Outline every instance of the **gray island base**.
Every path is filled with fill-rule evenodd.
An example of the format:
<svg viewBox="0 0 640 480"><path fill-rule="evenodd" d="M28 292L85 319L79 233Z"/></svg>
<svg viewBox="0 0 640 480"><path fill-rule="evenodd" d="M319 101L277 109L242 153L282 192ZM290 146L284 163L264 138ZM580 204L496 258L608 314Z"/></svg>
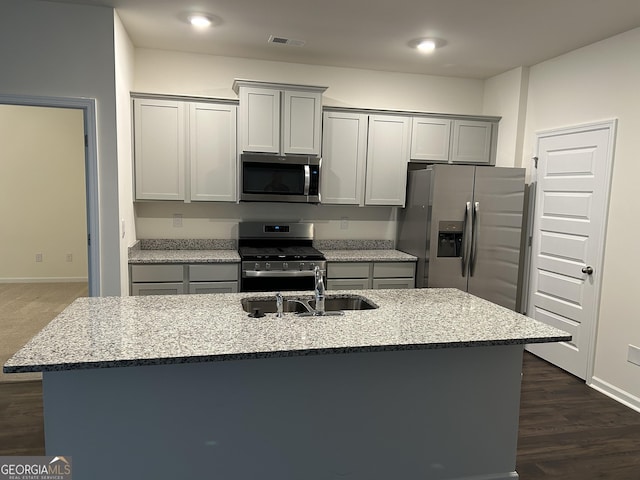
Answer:
<svg viewBox="0 0 640 480"><path fill-rule="evenodd" d="M159 297L152 299L86 299L68 308L5 365L5 371L43 370L46 454L73 457L74 478L107 479L318 479L388 480L395 479L498 480L518 478L515 466L523 344L568 340L567 334L457 290L420 290L414 291L357 291L380 306L377 310L348 312L342 317L323 318L268 315L262 319L247 318L238 303L246 294L192 296L193 300ZM193 332L201 308L211 308L215 302L228 302L209 312L210 330ZM116 318L126 323L127 331L118 333L119 344L105 332L103 322L114 323ZM157 328L170 329L170 319L177 323L171 336L161 337L145 326L145 316L155 319ZM66 353L59 345L65 337L79 336ZM171 355L158 342L171 342ZM217 344L201 345L213 340L211 331L215 331ZM43 351L58 344L58 352Z"/></svg>

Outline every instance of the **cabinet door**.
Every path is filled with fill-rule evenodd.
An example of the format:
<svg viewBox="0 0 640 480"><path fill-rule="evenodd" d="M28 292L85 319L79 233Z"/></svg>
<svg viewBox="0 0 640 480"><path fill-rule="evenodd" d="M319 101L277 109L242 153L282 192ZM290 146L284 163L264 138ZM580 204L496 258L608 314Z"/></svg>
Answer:
<svg viewBox="0 0 640 480"><path fill-rule="evenodd" d="M248 152L280 153L280 90L272 89L245 87L240 87L240 126L242 151Z"/></svg>
<svg viewBox="0 0 640 480"><path fill-rule="evenodd" d="M373 274L374 278L409 278L415 276L415 262L375 262L373 269Z"/></svg>
<svg viewBox="0 0 640 480"><path fill-rule="evenodd" d="M492 164L492 138L493 124L489 122L466 120L454 120L453 125L453 134L451 158L451 163L486 164Z"/></svg>
<svg viewBox="0 0 640 480"><path fill-rule="evenodd" d="M199 265L189 265L189 282L206 282L229 281L237 282L239 278L239 263L219 263L221 264Z"/></svg>
<svg viewBox="0 0 640 480"><path fill-rule="evenodd" d="M184 279L184 265L180 264L167 265L157 264L151 264L147 265L131 265L130 274L132 282L182 282Z"/></svg>
<svg viewBox="0 0 640 480"><path fill-rule="evenodd" d="M382 278L380 279L373 279L373 289L411 289L415 287L415 280L412 278L390 278L386 279Z"/></svg>
<svg viewBox="0 0 640 480"><path fill-rule="evenodd" d="M409 157L409 141L410 121L409 117L379 115L372 115L369 119L368 148L367 155L365 197L365 205L378 205L405 206L407 168Z"/></svg>
<svg viewBox="0 0 640 480"><path fill-rule="evenodd" d="M202 103L193 103L189 105L190 113L189 129L190 133L190 198L194 201L208 201L235 202L237 198L236 191L237 182L236 177L237 166L236 149L236 113L237 107L233 105L221 105Z"/></svg>
<svg viewBox="0 0 640 480"><path fill-rule="evenodd" d="M450 142L451 120L425 117L414 117L412 121L411 148L410 159L412 160L434 162L447 162L449 159L449 148Z"/></svg>
<svg viewBox="0 0 640 480"><path fill-rule="evenodd" d="M134 99L134 123L135 133L134 137L135 165L135 198L141 200L184 200L185 170L185 133L186 127L184 103L175 101Z"/></svg>
<svg viewBox="0 0 640 480"><path fill-rule="evenodd" d="M199 294L222 293L238 293L238 282L198 282L194 283L189 283L189 294Z"/></svg>
<svg viewBox="0 0 640 480"><path fill-rule="evenodd" d="M367 115L337 112L324 112L323 133L322 166L320 183L321 199L322 204L341 204L364 205L364 192L366 153Z"/></svg>
<svg viewBox="0 0 640 480"><path fill-rule="evenodd" d="M175 295L184 294L184 283L133 283L131 292L133 296L149 295Z"/></svg>
<svg viewBox="0 0 640 480"><path fill-rule="evenodd" d="M303 92L284 90L283 95L283 142L282 149L283 153L294 154L319 155L321 148L321 124L322 118L321 101L322 93L310 92Z"/></svg>
<svg viewBox="0 0 640 480"><path fill-rule="evenodd" d="M327 290L354 290L371 289L371 279L327 279Z"/></svg>

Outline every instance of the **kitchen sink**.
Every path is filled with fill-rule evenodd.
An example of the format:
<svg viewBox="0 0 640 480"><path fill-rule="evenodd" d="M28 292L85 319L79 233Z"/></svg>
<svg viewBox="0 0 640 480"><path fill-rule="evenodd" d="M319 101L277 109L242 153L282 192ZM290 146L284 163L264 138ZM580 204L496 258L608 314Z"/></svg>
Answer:
<svg viewBox="0 0 640 480"><path fill-rule="evenodd" d="M325 296L325 312L335 312L347 310L369 310L378 308L378 306L367 298L357 295L344 295L340 296ZM249 297L241 300L242 307L245 312L255 313L257 308L260 313L276 313L277 310L275 297L271 298L259 297ZM315 301L314 297L303 297L299 296L293 297L286 297L285 295L283 305L283 313L307 313L305 306L298 302L287 300L300 300L308 302L311 308L315 308Z"/></svg>

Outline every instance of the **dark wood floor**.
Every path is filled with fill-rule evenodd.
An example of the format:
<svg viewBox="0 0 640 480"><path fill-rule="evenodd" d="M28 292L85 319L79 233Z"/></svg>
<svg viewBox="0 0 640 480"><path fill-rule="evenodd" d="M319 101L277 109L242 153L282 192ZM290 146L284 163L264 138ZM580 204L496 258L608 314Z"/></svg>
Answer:
<svg viewBox="0 0 640 480"><path fill-rule="evenodd" d="M640 413L626 407L588 387L582 381L525 352L523 377L517 467L521 480L593 480L597 479L628 480L640 480ZM40 380L26 382L0 383L0 455L44 455L44 444L42 405L42 389Z"/></svg>

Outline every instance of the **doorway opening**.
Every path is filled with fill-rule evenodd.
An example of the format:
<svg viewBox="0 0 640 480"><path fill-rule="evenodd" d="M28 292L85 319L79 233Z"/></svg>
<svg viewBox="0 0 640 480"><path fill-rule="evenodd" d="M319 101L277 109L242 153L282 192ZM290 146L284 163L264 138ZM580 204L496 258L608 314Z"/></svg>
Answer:
<svg viewBox="0 0 640 480"><path fill-rule="evenodd" d="M57 262L60 268L57 273L44 273L54 279L86 277L89 296L96 296L100 294L97 159L96 136L96 108L94 99L0 95L0 107L13 113L18 111L37 119L40 114L57 123L62 119L68 120L69 128L77 127L77 131L69 135L81 144L74 146L82 150L80 164L73 165L73 160L65 159L64 150L58 153L61 159L57 166L47 165L47 148L58 149L70 148L69 157L73 155L73 145L66 147L59 144L62 136L47 131L47 119L35 123L43 124L39 135L35 128L32 133L27 132L19 145L11 145L13 152L24 153L28 148L31 154L22 157L21 161L30 165L15 165L9 155L3 155L3 170L23 173L31 172L22 179L12 178L20 187L19 198L16 193L9 199L4 199L17 213L13 215L20 220L20 208L28 204L31 212L39 212L31 218L21 219L22 225L31 221L49 225L35 225L25 231L12 231L14 239L22 234L27 248L36 244L30 236L42 236L42 242L54 237L61 245L51 250L50 266ZM29 256L29 266L45 267L48 257L37 247ZM67 211L58 212L45 220L36 216L45 213L50 204L55 204L56 199L66 199L60 206ZM25 277L23 281L37 280L36 269L29 272L4 274L0 271L0 279ZM67 230L72 228L76 231L84 230L73 238L64 235ZM64 182L75 179L74 187L64 186ZM60 126L50 122L51 131ZM84 275L79 274L78 268L84 268ZM13 230L13 226L9 225L7 230Z"/></svg>

